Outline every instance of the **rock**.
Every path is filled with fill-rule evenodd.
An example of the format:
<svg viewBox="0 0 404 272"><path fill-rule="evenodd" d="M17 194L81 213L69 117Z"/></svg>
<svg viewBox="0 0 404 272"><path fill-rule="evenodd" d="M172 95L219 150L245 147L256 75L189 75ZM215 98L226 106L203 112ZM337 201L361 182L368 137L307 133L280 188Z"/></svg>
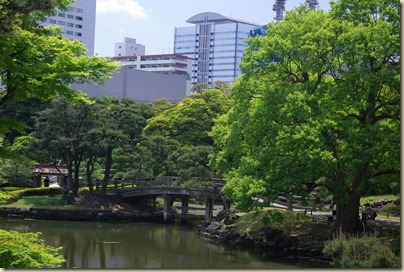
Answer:
<svg viewBox="0 0 404 272"><path fill-rule="evenodd" d="M228 210L221 210L216 216L216 220L220 222L223 221L225 225L230 225L235 223L235 221L240 217L236 215L234 211Z"/></svg>
<svg viewBox="0 0 404 272"><path fill-rule="evenodd" d="M207 227L207 231L211 231L216 230L221 228L221 224L218 222L215 221L211 222L211 224Z"/></svg>

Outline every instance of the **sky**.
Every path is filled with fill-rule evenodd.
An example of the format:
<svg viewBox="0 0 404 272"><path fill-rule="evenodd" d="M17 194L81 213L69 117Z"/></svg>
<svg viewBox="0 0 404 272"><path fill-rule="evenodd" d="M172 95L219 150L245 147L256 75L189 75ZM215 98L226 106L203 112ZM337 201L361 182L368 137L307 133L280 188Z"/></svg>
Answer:
<svg viewBox="0 0 404 272"><path fill-rule="evenodd" d="M180 27L193 26L193 24L185 23L188 19L197 14L204 12L215 12L225 16L231 17L264 25L274 20L275 13L272 9L275 0L97 0L96 30L95 37L95 53L103 57L112 57L114 54L115 43L124 41L124 37L135 38L137 43L146 46L146 55L173 53L174 33L175 27ZM305 0L287 0L285 5L286 11L290 10L305 2ZM329 0L319 0L319 8L325 10L329 10Z"/></svg>

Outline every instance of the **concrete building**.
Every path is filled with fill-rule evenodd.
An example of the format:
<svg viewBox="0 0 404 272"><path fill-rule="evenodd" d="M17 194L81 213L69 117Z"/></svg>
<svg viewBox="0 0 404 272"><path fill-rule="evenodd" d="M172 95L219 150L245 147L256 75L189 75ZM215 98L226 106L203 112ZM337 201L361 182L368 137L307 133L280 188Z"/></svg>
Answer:
<svg viewBox="0 0 404 272"><path fill-rule="evenodd" d="M205 83L210 87L217 81L222 81L228 84L232 84L237 77L242 73L239 67L244 50L247 46L244 41L249 37L251 31L256 27L260 27L262 25L224 16L220 14L211 12L204 12L196 15L185 21L195 26L183 27L176 27L174 39L174 53L186 56L192 59L192 84L201 83Z"/></svg>
<svg viewBox="0 0 404 272"><path fill-rule="evenodd" d="M90 56L94 55L95 26L96 18L96 0L76 0L75 4L68 5L68 11L59 11L53 16L49 17L44 21L39 24L44 26L53 25L59 25L63 30L66 37L73 40L74 39L79 40L87 46L88 52L87 54Z"/></svg>
<svg viewBox="0 0 404 272"><path fill-rule="evenodd" d="M174 103L179 102L187 96L186 88L187 84L187 80L184 75L168 74L144 71L131 68L123 65L119 73L112 76L112 78L105 81L105 86L85 84L72 86L76 89L80 90L89 95L95 97L112 96L118 99L127 98L131 98L140 103L151 103L160 98L165 98Z"/></svg>
<svg viewBox="0 0 404 272"><path fill-rule="evenodd" d="M145 46L140 44L136 44L136 39L133 38L125 37L123 42L119 42L115 43L115 55L113 56L136 56L145 55Z"/></svg>
<svg viewBox="0 0 404 272"><path fill-rule="evenodd" d="M187 81L186 91L188 95L192 86L190 77L192 72L192 60L186 56L175 54L144 55L145 47L146 46L136 43L136 39L127 37L125 37L124 42L119 42L115 43L115 55L112 60L118 61L124 66L126 66L130 69L135 69L145 71L167 74L180 75L185 77Z"/></svg>
<svg viewBox="0 0 404 272"><path fill-rule="evenodd" d="M185 56L174 54L163 54L161 55L151 55L129 56L117 56L113 57L113 60L120 61L122 65L127 66L132 69L170 74L186 75L191 73L191 68L192 60Z"/></svg>

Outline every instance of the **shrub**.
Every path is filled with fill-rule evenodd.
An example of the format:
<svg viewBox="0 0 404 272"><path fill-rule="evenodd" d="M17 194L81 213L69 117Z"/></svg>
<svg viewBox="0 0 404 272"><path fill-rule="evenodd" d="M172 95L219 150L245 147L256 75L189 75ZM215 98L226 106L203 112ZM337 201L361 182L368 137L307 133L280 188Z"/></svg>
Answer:
<svg viewBox="0 0 404 272"><path fill-rule="evenodd" d="M340 236L331 241L326 242L323 251L325 255L330 256L333 260L331 264L335 267L342 268L400 268L400 258L396 256L388 245L382 242L374 236L348 237L342 234Z"/></svg>
<svg viewBox="0 0 404 272"><path fill-rule="evenodd" d="M0 204L8 204L16 201L22 197L25 196L32 196L53 195L62 195L65 189L61 187L51 187L29 188L19 188L19 190L7 190L7 187L6 187L1 189L4 191L0 191Z"/></svg>
<svg viewBox="0 0 404 272"><path fill-rule="evenodd" d="M65 262L63 256L59 255L59 250L62 248L57 248L45 245L42 239L39 238L40 233L20 233L16 231L8 231L0 229L0 267L9 268L30 268L57 267L63 262Z"/></svg>
<svg viewBox="0 0 404 272"><path fill-rule="evenodd" d="M1 190L0 191L0 204L7 204L12 202L12 200L13 196L10 194Z"/></svg>

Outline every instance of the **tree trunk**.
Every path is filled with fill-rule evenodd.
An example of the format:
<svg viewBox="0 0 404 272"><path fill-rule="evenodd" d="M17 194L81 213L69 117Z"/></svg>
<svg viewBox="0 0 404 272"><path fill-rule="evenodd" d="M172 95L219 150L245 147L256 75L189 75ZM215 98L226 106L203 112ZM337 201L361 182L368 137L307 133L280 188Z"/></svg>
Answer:
<svg viewBox="0 0 404 272"><path fill-rule="evenodd" d="M94 169L93 160L93 156L90 156L88 160L86 170L87 180L87 184L89 188L89 190L92 194L93 190L92 175Z"/></svg>
<svg viewBox="0 0 404 272"><path fill-rule="evenodd" d="M73 190L74 196L77 196L78 195L79 183L79 166L76 165L74 171L74 186Z"/></svg>
<svg viewBox="0 0 404 272"><path fill-rule="evenodd" d="M107 149L106 160L106 164L104 174L102 189L102 193L105 197L106 195L107 187L110 177L110 172L112 165L112 154L113 148L110 146L109 145Z"/></svg>
<svg viewBox="0 0 404 272"><path fill-rule="evenodd" d="M74 155L74 186L73 190L74 196L76 196L78 195L79 185L79 172L82 158L82 154L80 154L77 152L75 152Z"/></svg>
<svg viewBox="0 0 404 272"><path fill-rule="evenodd" d="M67 167L68 169L67 185L67 189L68 191L72 191L73 185L73 169L71 163L68 163Z"/></svg>
<svg viewBox="0 0 404 272"><path fill-rule="evenodd" d="M355 191L349 191L348 194L348 198L346 203L342 203L338 198L336 205L337 216L336 225L334 231L340 231L340 230L344 233L355 234L363 231L363 226L360 220L359 210L360 204L360 195Z"/></svg>

